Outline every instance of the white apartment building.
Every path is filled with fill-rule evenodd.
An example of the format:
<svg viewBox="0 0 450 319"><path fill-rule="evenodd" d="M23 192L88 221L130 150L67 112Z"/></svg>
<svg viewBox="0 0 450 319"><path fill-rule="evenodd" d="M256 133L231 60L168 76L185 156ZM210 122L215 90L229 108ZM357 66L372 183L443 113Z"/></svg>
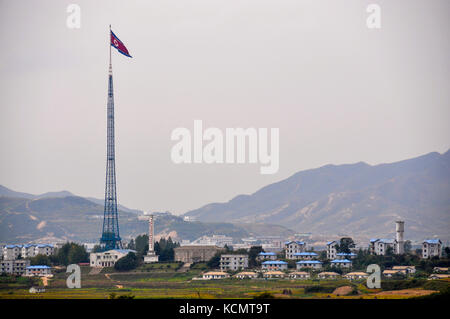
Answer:
<svg viewBox="0 0 450 319"><path fill-rule="evenodd" d="M29 258L34 257L37 255L44 255L49 256L54 254L55 252L55 248L53 245L49 244L27 244L22 246L21 250L21 254L23 258Z"/></svg>
<svg viewBox="0 0 450 319"><path fill-rule="evenodd" d="M21 255L22 247L21 245L5 245L3 249L3 260L15 260Z"/></svg>
<svg viewBox="0 0 450 319"><path fill-rule="evenodd" d="M26 272L26 268L30 265L30 261L26 259L22 259L18 260L6 260L0 261L0 273L4 273L16 275L22 275Z"/></svg>
<svg viewBox="0 0 450 319"><path fill-rule="evenodd" d="M225 271L230 270L232 271L241 270L248 268L248 255L244 254L225 254L221 255L220 263L220 267L221 271Z"/></svg>
<svg viewBox="0 0 450 319"><path fill-rule="evenodd" d="M329 241L331 242L327 242L327 259L331 260L336 259L337 249L337 245L339 244L335 241Z"/></svg>
<svg viewBox="0 0 450 319"><path fill-rule="evenodd" d="M306 246L305 242L299 241L290 241L285 243L285 251L286 259L295 259L294 254L304 252Z"/></svg>
<svg viewBox="0 0 450 319"><path fill-rule="evenodd" d="M438 239L426 239L422 244L422 259L426 259L437 256L438 258L442 257L442 242Z"/></svg>
<svg viewBox="0 0 450 319"><path fill-rule="evenodd" d="M55 247L50 244L28 244L24 245L5 245L3 248L3 260L14 260L18 259L19 255L23 258L30 258L34 257L39 254L48 256L53 255L55 251Z"/></svg>
<svg viewBox="0 0 450 319"><path fill-rule="evenodd" d="M117 261L121 258L125 256L130 252L136 253L135 252L134 250L124 249L113 249L115 250L111 250L103 252L91 253L90 256L90 267L102 268L103 267L113 267Z"/></svg>
<svg viewBox="0 0 450 319"><path fill-rule="evenodd" d="M385 255L388 249L392 247L392 253L396 254L395 253L397 250L396 244L396 240L392 239L371 239L370 241L369 250L372 254L381 255Z"/></svg>

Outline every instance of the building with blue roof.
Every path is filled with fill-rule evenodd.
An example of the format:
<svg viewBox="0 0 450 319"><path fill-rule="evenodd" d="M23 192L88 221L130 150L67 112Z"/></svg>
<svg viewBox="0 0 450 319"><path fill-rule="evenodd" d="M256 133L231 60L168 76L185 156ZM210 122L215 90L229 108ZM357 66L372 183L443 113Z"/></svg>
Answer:
<svg viewBox="0 0 450 319"><path fill-rule="evenodd" d="M276 260L270 260L262 262L261 266L262 270L287 270L288 266L288 263L284 261Z"/></svg>
<svg viewBox="0 0 450 319"><path fill-rule="evenodd" d="M32 265L34 266L30 266L26 267L26 276L48 276L52 275L51 271L51 267L50 267L46 265Z"/></svg>
<svg viewBox="0 0 450 319"><path fill-rule="evenodd" d="M322 262L317 260L304 260L296 262L296 266L297 270L299 270L303 268L320 269L322 268Z"/></svg>
<svg viewBox="0 0 450 319"><path fill-rule="evenodd" d="M259 261L270 260L276 260L277 258L277 254L274 252L260 252L257 257L256 259Z"/></svg>
<svg viewBox="0 0 450 319"><path fill-rule="evenodd" d="M438 239L427 239L423 241L422 246L422 258L425 259L436 257L441 258L442 256L442 242Z"/></svg>
<svg viewBox="0 0 450 319"><path fill-rule="evenodd" d="M335 259L330 262L331 264L331 266L345 268L350 268L352 265L352 261L347 259Z"/></svg>
<svg viewBox="0 0 450 319"><path fill-rule="evenodd" d="M327 245L327 259L329 260L336 259L337 248L338 244L337 241L328 241L326 247Z"/></svg>
<svg viewBox="0 0 450 319"><path fill-rule="evenodd" d="M337 253L336 256L335 260L336 259L352 259L356 258L357 254L356 254L352 252L348 253Z"/></svg>
<svg viewBox="0 0 450 319"><path fill-rule="evenodd" d="M302 241L287 241L289 242L285 242L285 255L286 259L296 260L294 259L296 259L294 255L294 254L304 252L306 247L306 243Z"/></svg>

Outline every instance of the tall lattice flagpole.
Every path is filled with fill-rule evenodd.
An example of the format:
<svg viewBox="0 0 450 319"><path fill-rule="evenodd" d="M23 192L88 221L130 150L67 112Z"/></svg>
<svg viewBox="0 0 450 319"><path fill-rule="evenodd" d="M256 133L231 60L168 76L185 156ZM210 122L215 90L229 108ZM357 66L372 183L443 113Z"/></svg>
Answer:
<svg viewBox="0 0 450 319"><path fill-rule="evenodd" d="M116 179L115 164L114 117L114 106L113 83L112 69L111 52L111 42L110 44L110 57L108 81L107 119L107 150L106 173L105 198L104 209L104 215L102 233L100 241L105 250L118 249L122 248L122 244L119 232L118 214L117 207ZM109 42L111 41L111 27L110 25Z"/></svg>

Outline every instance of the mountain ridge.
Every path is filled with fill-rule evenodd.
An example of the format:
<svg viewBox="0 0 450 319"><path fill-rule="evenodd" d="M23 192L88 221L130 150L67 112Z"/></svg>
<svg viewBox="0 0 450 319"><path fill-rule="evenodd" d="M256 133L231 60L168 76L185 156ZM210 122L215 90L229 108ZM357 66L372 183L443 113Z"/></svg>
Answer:
<svg viewBox="0 0 450 319"><path fill-rule="evenodd" d="M416 237L436 235L448 238L448 227L450 223L450 150L442 154L434 152L397 162L372 165L362 162L351 164L334 165L330 164L316 168L300 171L283 180L267 185L248 195L237 195L227 202L207 204L197 209L186 212L184 216L194 217L205 222L210 220L236 222L251 222L274 223L289 227L298 232L311 231L316 233L331 234L342 232L367 236L378 235L393 235L392 223L396 218L405 219L407 231ZM430 216L423 216L425 210Z"/></svg>

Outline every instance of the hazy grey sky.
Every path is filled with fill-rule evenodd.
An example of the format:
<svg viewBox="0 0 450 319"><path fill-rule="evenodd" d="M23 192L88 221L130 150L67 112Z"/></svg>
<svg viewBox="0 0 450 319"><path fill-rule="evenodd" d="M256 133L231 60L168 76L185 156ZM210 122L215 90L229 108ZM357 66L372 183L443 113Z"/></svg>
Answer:
<svg viewBox="0 0 450 319"><path fill-rule="evenodd" d="M104 197L106 142L106 104L109 46L108 25L112 24L114 31L130 50L133 60L113 52L116 117L116 164L119 202L129 207L147 210L166 210L182 213L210 202L228 200L240 193L252 193L261 187L285 178L298 171L324 165L364 161L371 164L401 160L433 151L444 152L450 147L450 0L365 1L209 0L99 1L2 1L0 5L0 150L0 184L18 191L40 193L65 189L82 196ZM280 169L276 175L259 175L259 164L232 165L174 164L170 160L171 133L177 126L192 129L194 119L202 119L205 128L252 127L280 128ZM381 5L381 30L366 28L367 7L371 2ZM72 2L81 6L81 29L68 29L66 8Z"/></svg>

